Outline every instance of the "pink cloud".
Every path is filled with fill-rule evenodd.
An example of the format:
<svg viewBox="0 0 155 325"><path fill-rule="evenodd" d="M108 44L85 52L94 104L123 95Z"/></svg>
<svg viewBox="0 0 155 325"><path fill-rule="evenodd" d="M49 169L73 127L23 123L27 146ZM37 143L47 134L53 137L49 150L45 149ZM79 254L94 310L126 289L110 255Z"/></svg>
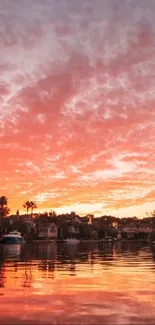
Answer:
<svg viewBox="0 0 155 325"><path fill-rule="evenodd" d="M155 120L154 105L155 101L154 90L155 53L154 48L154 17L155 7L154 2L150 0L146 9L146 2L137 0L136 4L130 1L118 2L116 7L112 1L97 1L94 8L94 4L86 1L80 4L71 4L70 0L65 0L60 3L53 0L37 1L33 0L25 7L24 2L14 1L14 6L8 4L8 0L2 5L0 18L3 26L2 37L2 63L0 67L1 76L0 85L0 123L1 127L0 138L1 159L0 166L3 177L1 183L9 199L13 210L22 206L22 201L30 197L39 200L38 195L45 198L45 203L41 200L39 204L40 208L47 208L76 207L80 212L88 206L95 211L106 212L115 211L118 215L121 208L133 206L153 201L154 185L154 126ZM139 208L139 215L143 214L143 209ZM131 188L135 197L130 196ZM19 14L16 11L17 5Z"/></svg>

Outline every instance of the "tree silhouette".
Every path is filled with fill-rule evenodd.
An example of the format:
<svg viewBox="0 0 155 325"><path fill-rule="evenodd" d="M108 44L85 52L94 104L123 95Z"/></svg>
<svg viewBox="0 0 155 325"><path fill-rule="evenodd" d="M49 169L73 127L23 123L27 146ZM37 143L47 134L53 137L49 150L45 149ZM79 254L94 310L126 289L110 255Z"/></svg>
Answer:
<svg viewBox="0 0 155 325"><path fill-rule="evenodd" d="M31 202L30 201L26 201L23 206L26 210L27 212L28 215L29 210L31 207Z"/></svg>
<svg viewBox="0 0 155 325"><path fill-rule="evenodd" d="M37 204L33 201L30 201L31 214L33 214L33 210L37 208Z"/></svg>
<svg viewBox="0 0 155 325"><path fill-rule="evenodd" d="M8 200L5 196L1 196L0 199L0 217L3 218L7 217L10 212L10 210L7 205L8 201Z"/></svg>
<svg viewBox="0 0 155 325"><path fill-rule="evenodd" d="M5 196L1 196L0 199L0 206L2 207L7 206L8 200Z"/></svg>

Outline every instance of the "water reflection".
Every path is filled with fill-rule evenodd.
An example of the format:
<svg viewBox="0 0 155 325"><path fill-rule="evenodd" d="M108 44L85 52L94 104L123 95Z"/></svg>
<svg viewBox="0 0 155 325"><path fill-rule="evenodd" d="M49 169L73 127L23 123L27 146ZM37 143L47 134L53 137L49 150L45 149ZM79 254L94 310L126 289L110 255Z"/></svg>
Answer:
<svg viewBox="0 0 155 325"><path fill-rule="evenodd" d="M7 244L3 245L3 250L2 250L4 257L4 259L14 260L19 259L21 251L21 246L22 245L18 244L9 245L11 244Z"/></svg>
<svg viewBox="0 0 155 325"><path fill-rule="evenodd" d="M151 246L152 258L155 263L155 245L152 245L153 246Z"/></svg>
<svg viewBox="0 0 155 325"><path fill-rule="evenodd" d="M13 322L22 324L31 323L37 323L40 318L40 324L51 324L52 322L56 324L95 324L93 323L102 324L141 324L148 323L153 324L155 317L155 301L154 297L155 287L155 247L148 247L144 245L136 243L118 243L106 245L102 243L85 243L78 245L65 245L52 242L47 244L25 245L7 245L0 246L0 311L2 322L10 324Z"/></svg>

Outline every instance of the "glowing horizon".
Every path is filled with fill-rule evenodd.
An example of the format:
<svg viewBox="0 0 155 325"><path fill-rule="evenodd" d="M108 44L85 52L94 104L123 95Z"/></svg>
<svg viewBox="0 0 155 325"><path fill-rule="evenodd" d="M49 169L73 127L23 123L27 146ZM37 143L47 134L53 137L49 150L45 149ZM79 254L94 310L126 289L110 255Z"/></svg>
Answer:
<svg viewBox="0 0 155 325"><path fill-rule="evenodd" d="M1 36L0 89L0 145L1 195L8 196L8 205L13 213L18 209L23 212L23 203L27 200L34 200L38 205L38 211L54 209L57 213L74 211L80 215L92 213L96 215L110 214L116 216L132 216L143 217L146 213L154 210L155 182L154 162L155 128L155 97L154 86L155 64L155 4L153 0L116 0L77 1L64 0L60 2L55 0L13 0L2 0L0 4Z"/></svg>

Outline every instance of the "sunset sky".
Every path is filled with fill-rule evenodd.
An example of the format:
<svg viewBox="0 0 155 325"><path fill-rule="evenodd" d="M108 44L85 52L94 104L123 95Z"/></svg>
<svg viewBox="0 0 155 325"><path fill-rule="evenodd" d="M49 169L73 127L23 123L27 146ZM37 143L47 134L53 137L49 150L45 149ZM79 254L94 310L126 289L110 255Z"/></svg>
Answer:
<svg viewBox="0 0 155 325"><path fill-rule="evenodd" d="M117 216L135 216L142 217L155 208L155 18L155 0L0 0L0 185L0 195L7 195L12 214L18 209L22 212L24 200L33 200L37 202L39 211L54 209L57 213L75 211L82 215L92 212L96 215L111 214Z"/></svg>

